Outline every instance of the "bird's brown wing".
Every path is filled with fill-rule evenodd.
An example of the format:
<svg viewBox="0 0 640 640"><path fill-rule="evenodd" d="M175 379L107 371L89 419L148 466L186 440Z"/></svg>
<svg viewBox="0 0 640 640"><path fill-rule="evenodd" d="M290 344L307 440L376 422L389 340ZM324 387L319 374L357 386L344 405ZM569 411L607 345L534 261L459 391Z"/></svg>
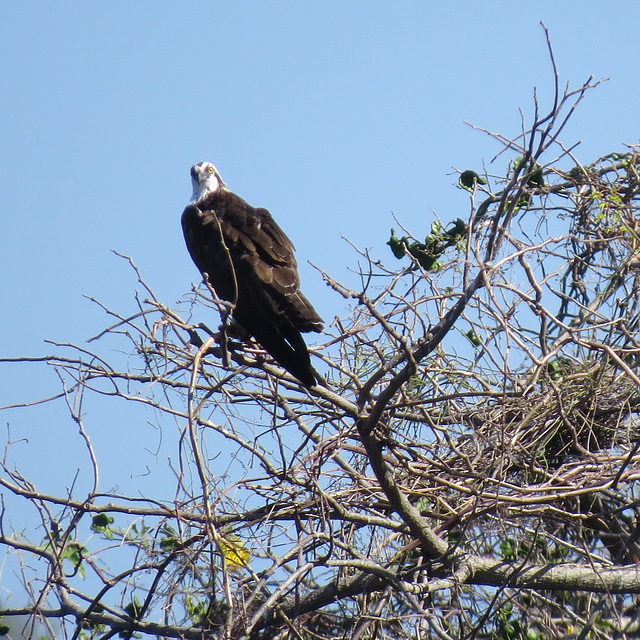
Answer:
<svg viewBox="0 0 640 640"><path fill-rule="evenodd" d="M293 245L266 209L255 209L233 193L225 190L211 195L197 205L189 205L183 213L182 222L185 238L190 254L201 272L208 274L209 280L220 297L234 304L233 316L278 362L308 386L315 384L315 377L301 331L322 331L322 320L299 289L299 279Z"/></svg>
<svg viewBox="0 0 640 640"><path fill-rule="evenodd" d="M227 193L234 198L229 198L224 211L220 210L219 218L223 237L238 263L237 268L249 279L257 278L274 306L274 311L285 315L299 331L322 331L323 325L322 320L310 303L300 290L300 284L293 244L266 209L252 207L230 192ZM245 270L243 266L249 266L250 270Z"/></svg>

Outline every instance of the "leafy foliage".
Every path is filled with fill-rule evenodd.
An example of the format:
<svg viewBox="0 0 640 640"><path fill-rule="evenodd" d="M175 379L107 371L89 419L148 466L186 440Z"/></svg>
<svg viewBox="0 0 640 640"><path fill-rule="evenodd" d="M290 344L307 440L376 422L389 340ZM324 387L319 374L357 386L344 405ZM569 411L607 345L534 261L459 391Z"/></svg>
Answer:
<svg viewBox="0 0 640 640"><path fill-rule="evenodd" d="M473 170L465 170L460 174L459 179L459 185L463 188L469 191L473 192L477 184L478 185L487 185L488 181L481 177L478 173Z"/></svg>
<svg viewBox="0 0 640 640"><path fill-rule="evenodd" d="M440 259L448 248L455 246L461 248L467 232L467 224L459 218L453 222L453 227L445 231L439 222L432 222L431 231L426 237L424 243L413 240L405 236L401 238L397 238L395 229L391 228L391 235L388 243L394 256L399 259L408 254L424 269L428 271L435 271L442 267Z"/></svg>

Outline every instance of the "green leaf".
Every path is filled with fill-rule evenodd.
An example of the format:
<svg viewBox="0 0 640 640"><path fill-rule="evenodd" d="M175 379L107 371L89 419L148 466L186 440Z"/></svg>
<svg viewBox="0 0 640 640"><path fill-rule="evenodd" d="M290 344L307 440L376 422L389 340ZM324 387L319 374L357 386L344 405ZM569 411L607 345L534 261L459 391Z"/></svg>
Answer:
<svg viewBox="0 0 640 640"><path fill-rule="evenodd" d="M91 528L94 532L102 534L109 539L112 539L114 534L111 528L111 523L112 525L115 519L107 514L103 513L97 515L93 517L92 521Z"/></svg>
<svg viewBox="0 0 640 640"><path fill-rule="evenodd" d="M543 172L543 168L536 164L534 170L531 174L528 180L528 184L533 185L540 187L544 187L545 183Z"/></svg>
<svg viewBox="0 0 640 640"><path fill-rule="evenodd" d="M513 543L513 539L504 539L500 544L500 549L504 560L511 561L517 559L517 555L516 548Z"/></svg>
<svg viewBox="0 0 640 640"><path fill-rule="evenodd" d="M542 167L536 163L533 166L533 168L527 180L527 184L531 186L544 187L545 183ZM524 160L522 156L518 156L513 162L513 169L514 173L523 167L522 166Z"/></svg>
<svg viewBox="0 0 640 640"><path fill-rule="evenodd" d="M150 527L142 523L139 527L134 523L128 527L126 535L126 539L132 541L144 540L146 534L150 531Z"/></svg>
<svg viewBox="0 0 640 640"><path fill-rule="evenodd" d="M394 255L397 259L401 259L406 253L405 237L401 239L396 236L395 229L391 228L391 235L389 240L387 243L390 247Z"/></svg>
<svg viewBox="0 0 640 640"><path fill-rule="evenodd" d="M178 538L172 537L168 537L160 540L160 548L164 551L169 552L174 550L180 548L181 542Z"/></svg>
<svg viewBox="0 0 640 640"><path fill-rule="evenodd" d="M531 195L525 193L521 197L517 205L517 209L529 207L531 203Z"/></svg>
<svg viewBox="0 0 640 640"><path fill-rule="evenodd" d="M448 532L447 539L448 542L453 545L458 544L463 538L463 531L459 528L454 528Z"/></svg>
<svg viewBox="0 0 640 640"><path fill-rule="evenodd" d="M445 234L452 238L460 239L466 236L468 227L465 221L458 217L453 223L454 224L453 228L449 229Z"/></svg>
<svg viewBox="0 0 640 640"><path fill-rule="evenodd" d="M415 242L408 246L408 250L411 256L415 258L418 263L423 268L428 271L435 270L441 266L437 259L436 255L429 251L427 246L421 243Z"/></svg>
<svg viewBox="0 0 640 640"><path fill-rule="evenodd" d="M167 524L162 527L161 534L162 538L160 541L160 546L163 551L169 552L181 547L182 541L178 533L174 528Z"/></svg>
<svg viewBox="0 0 640 640"><path fill-rule="evenodd" d="M457 245L467 236L467 224L460 218L453 221L453 227L446 231L439 221L434 221L431 225L431 230L425 239L424 243L413 240L407 237L397 238L395 229L391 228L391 237L387 243L390 247L395 257L399 259L403 257L408 253L425 271L435 271L443 265L438 259L449 247Z"/></svg>
<svg viewBox="0 0 640 640"><path fill-rule="evenodd" d="M185 609L194 626L209 627L220 623L224 616L227 609L225 603L221 602L214 597L211 598L209 602L203 601L197 601L189 595L184 600Z"/></svg>
<svg viewBox="0 0 640 640"><path fill-rule="evenodd" d="M103 528L108 526L114 522L114 518L104 513L97 515L93 517L92 522L92 527L95 531L95 528Z"/></svg>
<svg viewBox="0 0 640 640"><path fill-rule="evenodd" d="M585 171L582 167L578 166L576 166L571 169L568 173L569 177L576 179L583 177L585 175Z"/></svg>
<svg viewBox="0 0 640 640"><path fill-rule="evenodd" d="M429 236L428 235L427 240L432 237L437 238L441 237L443 229L442 224L438 221L434 221L431 225L431 232Z"/></svg>
<svg viewBox="0 0 640 640"><path fill-rule="evenodd" d="M571 372L573 363L570 359L564 356L560 356L548 362L547 366L547 370L551 379L555 381L559 379L564 375Z"/></svg>
<svg viewBox="0 0 640 640"><path fill-rule="evenodd" d="M137 596L134 596L133 600L123 609L130 617L138 619L142 612L143 605L139 600Z"/></svg>
<svg viewBox="0 0 640 640"><path fill-rule="evenodd" d="M82 564L84 547L78 543L74 542L69 542L64 548L62 552L62 558L69 560L72 564L74 571L84 579L85 575L85 569Z"/></svg>
<svg viewBox="0 0 640 640"><path fill-rule="evenodd" d="M459 181L459 185L463 188L469 191L473 191L476 184L487 184L487 181L481 177L478 173L472 170L465 170L460 174Z"/></svg>
<svg viewBox="0 0 640 640"><path fill-rule="evenodd" d="M471 328L470 330L464 333L464 334L469 340L473 346L478 347L482 344L480 339L477 335L475 331Z"/></svg>

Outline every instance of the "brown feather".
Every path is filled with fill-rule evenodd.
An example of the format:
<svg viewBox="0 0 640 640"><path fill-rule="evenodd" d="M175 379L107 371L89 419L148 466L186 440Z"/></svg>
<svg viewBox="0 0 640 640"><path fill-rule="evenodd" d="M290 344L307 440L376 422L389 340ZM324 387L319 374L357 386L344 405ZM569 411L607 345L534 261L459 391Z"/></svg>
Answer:
<svg viewBox="0 0 640 640"><path fill-rule="evenodd" d="M182 226L188 250L200 271L208 274L210 283L221 298L235 305L233 312L235 320L242 326L270 353L275 360L307 386L316 384L316 375L311 366L308 351L300 332L321 331L324 323L311 304L299 289L299 278L293 244L266 209L254 208L227 189L222 188L197 203L186 207L182 216Z"/></svg>

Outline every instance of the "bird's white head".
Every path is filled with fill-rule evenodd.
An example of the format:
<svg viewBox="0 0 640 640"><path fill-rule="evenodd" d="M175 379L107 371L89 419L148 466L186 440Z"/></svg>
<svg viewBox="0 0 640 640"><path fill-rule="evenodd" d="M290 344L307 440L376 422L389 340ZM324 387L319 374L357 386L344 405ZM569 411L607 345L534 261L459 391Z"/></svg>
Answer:
<svg viewBox="0 0 640 640"><path fill-rule="evenodd" d="M208 195L217 191L225 186L217 169L211 162L199 162L191 167L190 171L193 189L191 202L196 203L200 201Z"/></svg>

